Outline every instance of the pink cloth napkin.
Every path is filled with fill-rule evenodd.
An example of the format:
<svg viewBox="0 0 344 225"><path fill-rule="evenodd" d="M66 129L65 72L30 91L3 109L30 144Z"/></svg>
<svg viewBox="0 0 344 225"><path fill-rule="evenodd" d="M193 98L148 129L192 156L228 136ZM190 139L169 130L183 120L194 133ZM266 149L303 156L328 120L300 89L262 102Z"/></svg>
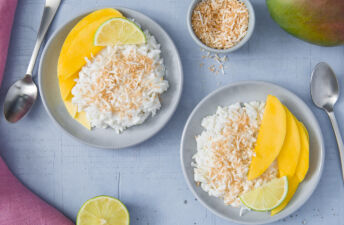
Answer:
<svg viewBox="0 0 344 225"><path fill-rule="evenodd" d="M10 37L13 20L17 3L17 0L0 0L0 50L1 48L0 55L0 87L2 81L4 69L6 63L7 53Z"/></svg>
<svg viewBox="0 0 344 225"><path fill-rule="evenodd" d="M16 178L13 175L9 170L2 159L0 157L0 225L72 225L73 223L58 211L52 207L35 195L20 183L20 181Z"/></svg>
<svg viewBox="0 0 344 225"><path fill-rule="evenodd" d="M0 225L72 225L73 223L58 211L35 195L20 183L20 181L11 173L0 156ZM0 0L0 80L0 86L3 76L4 68L6 63L7 51L10 38L12 24L17 3L17 0Z"/></svg>

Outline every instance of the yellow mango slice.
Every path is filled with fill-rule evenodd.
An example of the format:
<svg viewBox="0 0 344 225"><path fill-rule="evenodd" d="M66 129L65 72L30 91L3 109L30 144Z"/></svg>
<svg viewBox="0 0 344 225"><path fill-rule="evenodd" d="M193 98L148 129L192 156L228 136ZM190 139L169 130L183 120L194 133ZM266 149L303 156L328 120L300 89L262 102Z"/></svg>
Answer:
<svg viewBox="0 0 344 225"><path fill-rule="evenodd" d="M277 97L270 95L268 95L266 102L265 110L259 131L255 148L255 155L252 160L248 174L248 181L256 178L263 174L264 172L278 156L283 145L286 134L286 113L284 107Z"/></svg>
<svg viewBox="0 0 344 225"><path fill-rule="evenodd" d="M66 108L68 112L71 116L73 118L75 118L77 113L77 106L73 104L72 105L71 99L67 99L69 100L64 100L64 103Z"/></svg>
<svg viewBox="0 0 344 225"><path fill-rule="evenodd" d="M58 77L59 81L60 93L63 100L65 100L71 95L71 91L72 89L75 85L76 84L75 79L77 79L79 75L78 76L78 72L74 74L66 79L61 78L63 77Z"/></svg>
<svg viewBox="0 0 344 225"><path fill-rule="evenodd" d="M107 20L111 18L118 17L123 17L121 13L114 9L110 8L106 8L91 13L78 22L68 35L62 47L58 61L58 75L65 79L71 76L80 70L84 66L86 62L85 57L89 58L93 55L95 55L104 47L94 46L94 35L99 26Z"/></svg>
<svg viewBox="0 0 344 225"><path fill-rule="evenodd" d="M279 206L272 210L271 211L271 216L272 216L278 213L286 207L290 200L291 200L297 189L299 184L299 181L296 176L294 176L290 178L288 176L288 192L286 197L284 201Z"/></svg>
<svg viewBox="0 0 344 225"><path fill-rule="evenodd" d="M87 117L85 112L79 112L77 111L77 107L76 105L72 103L71 98L73 97L70 97L66 100L64 100L64 103L67 110L71 117L78 121L79 123L88 129L91 130L91 126L89 121Z"/></svg>
<svg viewBox="0 0 344 225"><path fill-rule="evenodd" d="M71 116L88 129L92 129L85 113L83 112L77 112L77 106L72 104L71 99L71 91L75 84L74 80L78 78L78 74L81 68L86 64L85 57L89 58L93 55L95 55L104 47L98 47L93 45L94 34L100 25L108 19L116 17L123 17L119 11L111 8L106 8L91 13L79 21L74 27L68 35L62 47L58 61L58 66L57 71L61 96L68 112Z"/></svg>
<svg viewBox="0 0 344 225"><path fill-rule="evenodd" d="M309 165L309 141L307 129L305 127L301 122L297 121L297 124L299 131L301 147L300 150L300 155L299 160L294 176L290 178L288 176L288 193L286 198L282 203L281 205L271 211L272 216L278 213L286 207L289 202L292 198L298 187L299 183L301 183L307 173Z"/></svg>
<svg viewBox="0 0 344 225"><path fill-rule="evenodd" d="M297 123L298 122L294 115L290 112L288 108L284 106L286 112L287 118L287 130L285 140L282 148L277 158L279 174L280 177L287 176L288 176L288 178L292 177L295 173L297 165L299 160L300 150L301 147L299 129Z"/></svg>
<svg viewBox="0 0 344 225"><path fill-rule="evenodd" d="M309 141L308 132L304 125L300 122L298 122L300 136L301 142L301 146L300 157L299 161L295 174L298 178L299 182L303 181L308 171L309 167Z"/></svg>
<svg viewBox="0 0 344 225"><path fill-rule="evenodd" d="M87 117L85 112L78 112L75 118L79 123L88 129L91 130L91 126L89 121Z"/></svg>

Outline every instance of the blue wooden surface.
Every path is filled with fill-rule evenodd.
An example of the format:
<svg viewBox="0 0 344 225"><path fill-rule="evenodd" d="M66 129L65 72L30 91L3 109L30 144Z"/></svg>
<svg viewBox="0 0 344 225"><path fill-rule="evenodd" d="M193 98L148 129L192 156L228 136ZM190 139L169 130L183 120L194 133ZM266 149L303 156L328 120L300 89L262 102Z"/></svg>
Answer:
<svg viewBox="0 0 344 225"><path fill-rule="evenodd" d="M187 30L185 17L190 0L62 0L62 4L49 32L48 36L57 28L81 12L103 6L122 6L141 11L155 20L169 33L179 49L184 68L185 81L183 96L178 109L172 119L163 130L151 139L138 146L117 151L97 149L83 145L67 135L51 121L39 99L30 114L23 120L16 124L8 124L0 117L0 153L16 176L30 189L74 220L81 204L93 196L106 194L118 197L128 206L131 216L132 225L142 224L147 225L222 225L230 223L212 214L199 203L188 189L180 168L179 155L179 143L184 124L193 107L206 95L221 86L239 80L262 80L274 82L291 90L303 99L313 111L319 120L324 135L326 148L326 161L322 179L311 199L299 210L291 216L274 224L344 224L344 190L341 178L336 144L329 120L326 115L312 104L309 93L309 81L312 68L320 61L327 61L337 74L342 88L344 88L344 47L325 48L308 44L292 37L280 29L270 18L264 0L252 0L256 13L256 28L252 38L242 49L229 55L225 75L215 75L207 69L216 61L201 59L204 54L192 40ZM33 48L44 2L43 0L19 0L12 35L4 81L0 90L1 112L5 92L10 85L24 74ZM344 100L343 95L336 106L336 112L340 126L344 120Z"/></svg>

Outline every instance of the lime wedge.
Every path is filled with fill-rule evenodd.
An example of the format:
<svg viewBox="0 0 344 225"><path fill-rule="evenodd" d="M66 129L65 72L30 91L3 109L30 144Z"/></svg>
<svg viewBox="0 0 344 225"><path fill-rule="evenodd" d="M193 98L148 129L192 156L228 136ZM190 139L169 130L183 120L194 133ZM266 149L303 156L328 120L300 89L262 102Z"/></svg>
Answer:
<svg viewBox="0 0 344 225"><path fill-rule="evenodd" d="M134 44L142 44L146 42L146 37L143 31L133 22L127 19L123 18L113 18L106 21L101 25L100 25L95 34L94 39L94 45L99 46L117 45Z"/></svg>
<svg viewBox="0 0 344 225"><path fill-rule="evenodd" d="M264 185L253 190L245 193L240 196L241 202L247 207L253 210L258 211L268 211L273 209L279 206L283 202L287 195L288 191L288 180L286 176L279 178L277 178Z"/></svg>
<svg viewBox="0 0 344 225"><path fill-rule="evenodd" d="M86 201L80 209L78 213L77 218L76 225L129 225L130 222L129 213L127 209L123 203L117 199L109 196L99 196Z"/></svg>

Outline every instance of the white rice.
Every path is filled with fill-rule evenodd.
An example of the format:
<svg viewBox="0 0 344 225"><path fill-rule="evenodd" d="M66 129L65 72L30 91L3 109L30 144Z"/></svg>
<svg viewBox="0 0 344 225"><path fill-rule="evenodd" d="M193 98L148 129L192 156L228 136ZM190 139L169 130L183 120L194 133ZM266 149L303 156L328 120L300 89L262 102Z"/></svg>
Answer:
<svg viewBox="0 0 344 225"><path fill-rule="evenodd" d="M203 132L196 137L197 147L197 152L193 157L194 161L192 165L194 168L194 179L201 187L205 191L211 196L222 198L225 204L236 207L241 206L239 195L263 184L277 177L277 163L275 162L263 175L256 179L251 181L247 180L247 175L252 158L254 154L254 147L262 118L265 104L262 102L255 101L242 104L238 103L225 107L218 107L216 114L205 117L202 121Z"/></svg>
<svg viewBox="0 0 344 225"><path fill-rule="evenodd" d="M87 63L81 70L76 84L72 90L73 97L72 102L77 105L79 111L85 111L92 127L113 128L118 134L129 127L143 123L150 115L154 116L161 107L159 96L169 88L168 80L164 80L165 69L161 55L160 44L158 44L155 38L147 31L145 31L147 42L141 45L107 46L99 54L91 59L86 59Z"/></svg>

